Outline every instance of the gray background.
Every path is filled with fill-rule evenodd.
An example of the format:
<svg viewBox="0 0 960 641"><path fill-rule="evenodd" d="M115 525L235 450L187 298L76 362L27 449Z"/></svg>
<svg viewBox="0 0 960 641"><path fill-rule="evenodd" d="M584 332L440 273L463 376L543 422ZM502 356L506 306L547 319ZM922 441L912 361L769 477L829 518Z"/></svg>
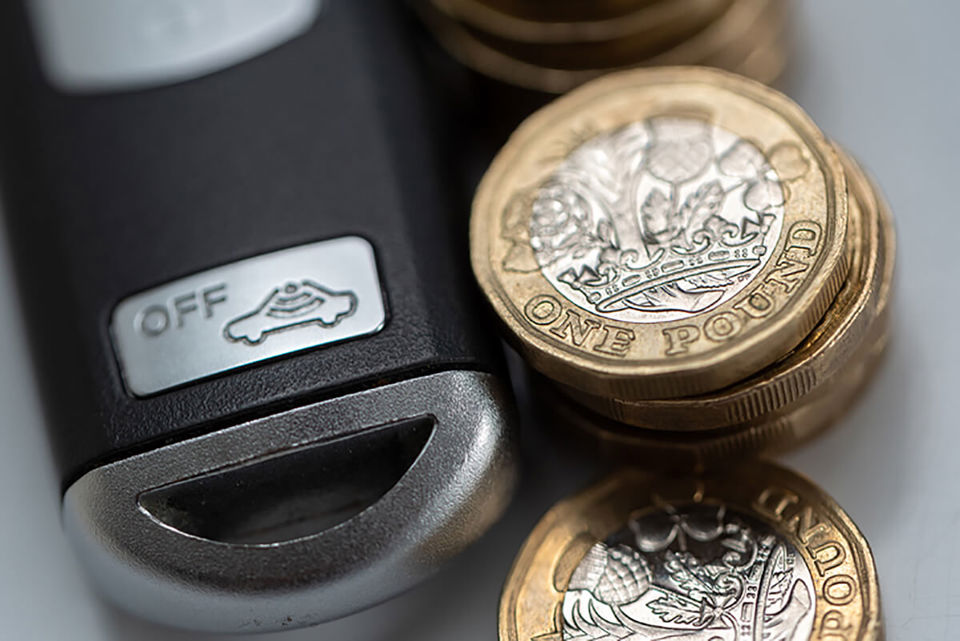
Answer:
<svg viewBox="0 0 960 641"><path fill-rule="evenodd" d="M795 47L791 70L780 86L804 106L824 130L855 153L874 174L886 192L896 214L900 240L894 340L886 362L870 389L836 428L783 460L815 480L845 507L873 545L879 569L888 638L892 641L935 641L960 638L960 557L956 544L960 523L960 442L956 414L960 376L956 261L960 246L960 158L960 90L957 86L959 4L945 0L802 0L797 3L792 31ZM138 621L101 603L85 582L60 530L57 491L9 267L5 237L0 247L0 439L0 637L5 639L98 640L224 639L174 631ZM505 520L478 544L434 580L392 602L333 624L261 638L363 640L495 640L498 593L514 554L528 531L549 504L581 485L592 473L555 450L539 426L527 424L525 438L528 456L523 488Z"/></svg>

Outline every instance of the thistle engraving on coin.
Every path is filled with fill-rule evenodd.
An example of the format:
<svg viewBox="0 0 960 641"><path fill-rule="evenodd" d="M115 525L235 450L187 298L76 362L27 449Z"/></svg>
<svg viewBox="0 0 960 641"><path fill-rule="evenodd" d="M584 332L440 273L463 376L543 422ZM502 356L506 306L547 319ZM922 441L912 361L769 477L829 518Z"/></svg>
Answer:
<svg viewBox="0 0 960 641"><path fill-rule="evenodd" d="M764 152L754 143L706 121L692 117L658 116L594 136L574 149L551 174L521 202L528 212L522 219L530 226L518 235L516 211L505 212L505 236L515 239L526 236L536 262L516 260L522 253L511 251L502 265L509 271L539 270L557 291L578 307L611 319L630 322L666 322L690 317L725 302L744 289L770 259L782 229L789 181L802 177L810 167L797 146L784 142Z"/></svg>
<svg viewBox="0 0 960 641"><path fill-rule="evenodd" d="M811 637L815 614L813 577L794 546L770 527L753 518L731 512L722 505L691 504L682 506L664 505L632 514L625 529L592 547L574 571L562 601L563 641L661 641L805 641Z"/></svg>

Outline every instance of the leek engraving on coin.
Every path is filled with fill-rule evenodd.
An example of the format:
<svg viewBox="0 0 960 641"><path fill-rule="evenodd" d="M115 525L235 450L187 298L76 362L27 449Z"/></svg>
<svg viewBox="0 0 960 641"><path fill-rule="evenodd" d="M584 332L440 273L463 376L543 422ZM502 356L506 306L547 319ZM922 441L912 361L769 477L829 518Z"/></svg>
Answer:
<svg viewBox="0 0 960 641"><path fill-rule="evenodd" d="M229 322L224 329L224 335L228 340L253 345L261 343L270 333L310 325L319 325L326 328L336 326L341 320L354 314L357 306L357 296L353 291L335 292L309 280L304 280L300 283L288 282L282 287L274 288L256 309Z"/></svg>
<svg viewBox="0 0 960 641"><path fill-rule="evenodd" d="M540 271L558 291L578 307L614 320L633 322L666 322L687 318L725 302L744 289L768 261L780 236L788 190L786 183L805 174L809 166L796 145L780 143L765 153L755 144L706 121L690 117L659 116L595 136L573 150L525 202L529 208L529 243ZM503 268L516 270L508 255Z"/></svg>
<svg viewBox="0 0 960 641"><path fill-rule="evenodd" d="M670 505L634 513L625 529L591 548L572 574L562 605L563 641L660 641L807 641L813 630L815 590L810 572L794 546L761 521L729 512L724 506L696 504L678 507Z"/></svg>

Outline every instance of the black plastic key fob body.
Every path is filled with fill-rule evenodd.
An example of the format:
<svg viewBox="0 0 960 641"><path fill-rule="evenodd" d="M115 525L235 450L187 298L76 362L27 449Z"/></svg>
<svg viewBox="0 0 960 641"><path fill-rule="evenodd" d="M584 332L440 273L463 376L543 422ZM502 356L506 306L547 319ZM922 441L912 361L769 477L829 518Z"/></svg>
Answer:
<svg viewBox="0 0 960 641"><path fill-rule="evenodd" d="M448 194L437 126L401 8L394 1L175 2L199 14L131 16L121 11L92 33L69 33L94 23L59 13L110 5L31 0L0 6L0 82L5 89L0 120L0 181L15 264L64 493L64 524L84 563L110 598L142 616L185 627L212 630L271 629L319 622L366 607L413 585L473 540L499 516L512 486L511 402L503 382L498 345L478 312L466 256L465 216ZM224 15L205 15L200 9L215 5Z"/></svg>

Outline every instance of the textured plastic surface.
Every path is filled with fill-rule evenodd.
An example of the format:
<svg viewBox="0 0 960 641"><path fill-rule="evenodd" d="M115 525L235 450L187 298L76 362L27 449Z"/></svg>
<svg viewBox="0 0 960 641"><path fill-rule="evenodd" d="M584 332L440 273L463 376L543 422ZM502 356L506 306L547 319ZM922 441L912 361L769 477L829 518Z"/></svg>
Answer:
<svg viewBox="0 0 960 641"><path fill-rule="evenodd" d="M73 97L54 90L43 77L21 3L0 2L0 81L5 95L0 104L0 156L7 222L19 285L64 485L100 462L286 408L392 380L450 368L490 370L497 351L477 311L464 248L466 213L452 208L436 142L442 136L406 34L406 15L393 0L330 3L310 32L256 58L195 81L139 92ZM354 234L368 239L375 248L387 310L386 328L378 334L263 363L142 400L125 392L109 339L109 314L129 294L217 265L306 242Z"/></svg>

